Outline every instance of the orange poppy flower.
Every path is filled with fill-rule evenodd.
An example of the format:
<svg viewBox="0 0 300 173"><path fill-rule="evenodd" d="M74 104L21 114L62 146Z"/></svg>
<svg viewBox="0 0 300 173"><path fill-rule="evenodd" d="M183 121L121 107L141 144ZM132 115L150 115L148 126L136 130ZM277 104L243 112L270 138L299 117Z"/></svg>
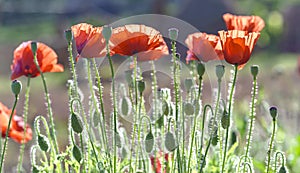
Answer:
<svg viewBox="0 0 300 173"><path fill-rule="evenodd" d="M11 78L13 80L23 75L26 76L35 77L40 75L40 74L34 62L34 57L31 48L31 42L33 41L26 41L28 42L24 42L15 49L14 54L13 64L11 66L12 73ZM64 68L61 64L57 64L57 54L54 52L55 51L46 45L38 42L37 45L37 59L39 63L40 68L42 72L63 72Z"/></svg>
<svg viewBox="0 0 300 173"><path fill-rule="evenodd" d="M250 56L257 41L260 36L260 33L254 32L248 33L245 31L233 30L229 30L231 31L219 31L220 38L224 56L225 60L229 63L235 65L239 65L239 69L242 69L245 64L247 63L250 58Z"/></svg>
<svg viewBox="0 0 300 173"><path fill-rule="evenodd" d="M251 32L259 32L264 28L265 24L264 20L261 17L257 16L238 16L227 13L223 15L223 18L226 24L228 30L239 30Z"/></svg>
<svg viewBox="0 0 300 173"><path fill-rule="evenodd" d="M155 60L160 58L165 55L169 54L168 48L161 34L156 30L154 28L142 25L131 24L133 25L127 25L123 26L113 29L111 38L110 40L112 45L111 50L112 54L117 54L125 56L129 56L136 55L138 61L142 61Z"/></svg>
<svg viewBox="0 0 300 173"><path fill-rule="evenodd" d="M161 152L158 152L157 156L150 156L150 161L153 169L155 173L162 173L162 163L166 164L163 166L167 167L168 165L168 163L170 155L168 153L164 153L160 151ZM164 170L164 173L166 173L166 167Z"/></svg>
<svg viewBox="0 0 300 173"><path fill-rule="evenodd" d="M198 33L189 34L185 41L186 44L189 49L187 52L186 62L188 63L191 60L200 60L204 62L207 62L211 60L223 60L224 58L220 41L219 37L215 35L211 34L202 33L198 32Z"/></svg>
<svg viewBox="0 0 300 173"><path fill-rule="evenodd" d="M88 58L101 57L105 56L106 55L105 44L105 40L102 34L102 27L93 27L92 25L85 23L81 23L79 24L73 25L71 28L75 41L78 54L78 57Z"/></svg>
<svg viewBox="0 0 300 173"><path fill-rule="evenodd" d="M19 143L23 143L24 142L26 143L32 139L32 131L29 125L27 123L26 128L26 133L24 138L24 125L23 118L20 117L14 114L11 116L13 116L11 124L8 135L10 138ZM10 115L11 114L11 110L9 109L4 105L0 102L0 126L2 134L2 137L5 137Z"/></svg>

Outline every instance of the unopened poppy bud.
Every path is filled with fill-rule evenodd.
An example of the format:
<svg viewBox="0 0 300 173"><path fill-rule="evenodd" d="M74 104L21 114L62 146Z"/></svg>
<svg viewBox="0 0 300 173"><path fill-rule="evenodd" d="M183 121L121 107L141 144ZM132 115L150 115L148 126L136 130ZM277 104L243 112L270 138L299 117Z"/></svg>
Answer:
<svg viewBox="0 0 300 173"><path fill-rule="evenodd" d="M190 92L191 88L193 85L193 80L190 78L186 79L185 79L184 83L185 89L188 91L186 92Z"/></svg>
<svg viewBox="0 0 300 173"><path fill-rule="evenodd" d="M153 150L154 144L154 137L151 131L146 135L145 140L145 149L147 153L149 153Z"/></svg>
<svg viewBox="0 0 300 173"><path fill-rule="evenodd" d="M74 158L75 158L78 163L80 163L82 159L82 154L78 146L74 144L72 152Z"/></svg>
<svg viewBox="0 0 300 173"><path fill-rule="evenodd" d="M285 167L286 166L281 166L281 167L278 173L286 173L287 171Z"/></svg>
<svg viewBox="0 0 300 173"><path fill-rule="evenodd" d="M274 106L273 106L269 109L270 113L271 117L272 116L274 122L276 120L277 116L277 108Z"/></svg>
<svg viewBox="0 0 300 173"><path fill-rule="evenodd" d="M223 65L217 65L216 68L216 76L218 77L219 81L223 76L225 72L225 66Z"/></svg>
<svg viewBox="0 0 300 173"><path fill-rule="evenodd" d="M12 92L16 95L20 95L19 94L22 88L22 83L18 80L14 80L11 85Z"/></svg>
<svg viewBox="0 0 300 173"><path fill-rule="evenodd" d="M65 37L68 42L71 42L73 39L73 35L71 29L67 29L69 30L65 30Z"/></svg>
<svg viewBox="0 0 300 173"><path fill-rule="evenodd" d="M179 30L176 28L170 28L169 31L169 38L174 41L177 40L178 36L178 34Z"/></svg>
<svg viewBox="0 0 300 173"><path fill-rule="evenodd" d="M171 152L175 150L177 147L175 138L173 133L172 133L168 131L165 136L165 146L167 150Z"/></svg>
<svg viewBox="0 0 300 173"><path fill-rule="evenodd" d="M254 79L255 78L256 78L257 75L259 70L259 66L258 65L255 65L251 66L251 73Z"/></svg>
<svg viewBox="0 0 300 173"><path fill-rule="evenodd" d="M228 128L230 123L229 120L229 116L227 111L225 109L221 118L221 124L223 129L227 129Z"/></svg>
<svg viewBox="0 0 300 173"><path fill-rule="evenodd" d="M205 72L205 68L204 64L202 64L201 62L197 64L197 71L200 78L202 78L202 77Z"/></svg>
<svg viewBox="0 0 300 173"><path fill-rule="evenodd" d="M219 137L216 133L214 136L213 134L212 141L211 142L213 146L216 146L218 144L219 140Z"/></svg>
<svg viewBox="0 0 300 173"><path fill-rule="evenodd" d="M35 55L37 50L37 42L33 41L31 43L31 48L33 55Z"/></svg>
<svg viewBox="0 0 300 173"><path fill-rule="evenodd" d="M71 116L71 126L73 130L77 133L81 133L83 130L83 124L79 116L80 115L77 115L74 111Z"/></svg>
<svg viewBox="0 0 300 173"><path fill-rule="evenodd" d="M46 136L39 134L38 137L38 144L41 150L45 152L48 152L50 148L50 144L49 141Z"/></svg>
<svg viewBox="0 0 300 173"><path fill-rule="evenodd" d="M186 103L184 106L184 111L186 115L193 115L195 112L194 105L193 105L190 103Z"/></svg>
<svg viewBox="0 0 300 173"><path fill-rule="evenodd" d="M132 106L129 98L128 97L124 97L120 99L123 101L121 101L119 106L121 115L125 116L129 116L127 115L131 114L131 112Z"/></svg>
<svg viewBox="0 0 300 173"><path fill-rule="evenodd" d="M108 26L109 25L104 25L103 27L102 34L106 41L109 41L111 37L112 33L112 27Z"/></svg>
<svg viewBox="0 0 300 173"><path fill-rule="evenodd" d="M145 89L145 82L141 80L139 81L138 82L138 89L141 94Z"/></svg>

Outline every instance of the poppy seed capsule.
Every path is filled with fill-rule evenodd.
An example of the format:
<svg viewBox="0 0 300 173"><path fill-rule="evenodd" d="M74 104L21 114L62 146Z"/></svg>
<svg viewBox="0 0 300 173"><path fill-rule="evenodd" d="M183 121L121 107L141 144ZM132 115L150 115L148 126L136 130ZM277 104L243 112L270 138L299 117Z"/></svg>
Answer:
<svg viewBox="0 0 300 173"><path fill-rule="evenodd" d="M11 85L12 92L16 95L20 95L19 94L22 88L22 83L18 80L14 80Z"/></svg>
<svg viewBox="0 0 300 173"><path fill-rule="evenodd" d="M200 79L201 77L202 79L202 77L205 72L205 68L204 64L202 64L201 62L197 64L197 71Z"/></svg>
<svg viewBox="0 0 300 173"><path fill-rule="evenodd" d="M225 66L223 65L217 65L216 68L216 77L217 75L218 79L221 79L223 76L225 72Z"/></svg>
<svg viewBox="0 0 300 173"><path fill-rule="evenodd" d="M271 106L273 107L270 107L269 112L270 110L270 114L272 117L274 122L276 120L277 116L277 108L275 106Z"/></svg>
<svg viewBox="0 0 300 173"><path fill-rule="evenodd" d="M34 56L37 50L37 42L33 41L31 43L31 49Z"/></svg>
<svg viewBox="0 0 300 173"><path fill-rule="evenodd" d="M258 65L255 65L251 66L251 73L254 79L255 78L256 78L257 75L259 70L259 66Z"/></svg>
<svg viewBox="0 0 300 173"><path fill-rule="evenodd" d="M78 163L80 163L82 159L82 154L79 148L75 143L72 150L73 157L75 158Z"/></svg>
<svg viewBox="0 0 300 173"><path fill-rule="evenodd" d="M178 36L178 34L179 30L176 28L171 28L167 31L169 31L169 38L174 41L177 40Z"/></svg>
<svg viewBox="0 0 300 173"><path fill-rule="evenodd" d="M153 150L154 144L154 137L151 131L146 135L145 140L145 149L147 153L149 153Z"/></svg>
<svg viewBox="0 0 300 173"><path fill-rule="evenodd" d="M45 152L48 152L50 148L49 145L50 147L49 141L46 136L39 134L38 137L38 144L41 150Z"/></svg>
<svg viewBox="0 0 300 173"><path fill-rule="evenodd" d="M103 27L102 34L106 41L109 41L111 37L112 33L112 27L108 26L109 25L104 25Z"/></svg>
<svg viewBox="0 0 300 173"><path fill-rule="evenodd" d="M68 42L70 42L74 39L73 38L72 30L70 29L66 30L65 31L65 37Z"/></svg>
<svg viewBox="0 0 300 173"><path fill-rule="evenodd" d="M165 136L165 146L167 150L171 152L175 150L177 146L176 143L175 139L174 134L168 131Z"/></svg>
<svg viewBox="0 0 300 173"><path fill-rule="evenodd" d="M77 115L74 111L71 116L71 125L73 130L77 133L82 133L83 129L83 125L81 120L79 116L80 115Z"/></svg>

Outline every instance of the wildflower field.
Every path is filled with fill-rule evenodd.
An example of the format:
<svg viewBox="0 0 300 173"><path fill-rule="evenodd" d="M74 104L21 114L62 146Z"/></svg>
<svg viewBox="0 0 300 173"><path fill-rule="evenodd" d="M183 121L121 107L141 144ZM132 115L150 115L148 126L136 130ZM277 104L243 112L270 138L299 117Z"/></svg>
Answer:
<svg viewBox="0 0 300 173"><path fill-rule="evenodd" d="M217 35L203 32L185 22L170 16L156 15L143 15L131 17L97 27L91 23L77 23L66 28L60 41L67 45L68 57L61 57L47 43L36 40L25 40L16 47L11 55L10 80L11 88L0 87L3 92L11 93L5 95L14 101L10 104L0 103L0 127L2 131L0 142L0 172L62 172L143 173L159 173L248 172L284 173L299 171L300 139L295 130L300 122L297 117L299 109L298 100L300 96L296 86L300 86L295 55L289 54L278 55L256 49L265 27L265 21L259 16L253 15L245 16L226 13L221 16L227 28L219 30ZM68 66L60 64L61 59L67 60ZM51 87L57 87L59 82L62 87L54 91ZM67 112L66 115L58 115L57 112ZM274 60L266 59L269 56L274 56ZM56 111L63 107L64 111Z"/></svg>

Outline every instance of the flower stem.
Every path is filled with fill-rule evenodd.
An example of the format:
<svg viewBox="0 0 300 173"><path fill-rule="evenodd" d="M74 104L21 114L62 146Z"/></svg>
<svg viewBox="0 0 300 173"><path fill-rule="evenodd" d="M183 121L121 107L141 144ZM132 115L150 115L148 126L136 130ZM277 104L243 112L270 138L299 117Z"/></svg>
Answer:
<svg viewBox="0 0 300 173"><path fill-rule="evenodd" d="M14 103L10 116L8 124L6 131L5 139L2 151L1 157L0 168L0 172L2 172L3 165L4 159L5 154L8 140L8 135L10 128L13 115L19 98L19 95L15 95L15 99Z"/></svg>
<svg viewBox="0 0 300 173"><path fill-rule="evenodd" d="M237 63L234 67L234 75L232 84L230 93L229 98L228 114L229 116L229 124L226 129L225 144L223 158L222 163L222 167L221 171L222 173L224 172L226 159L227 149L229 135L230 121L230 120L232 112L233 96L234 91L236 82L238 69L238 67Z"/></svg>
<svg viewBox="0 0 300 173"><path fill-rule="evenodd" d="M273 142L275 137L276 127L276 120L277 119L273 118L273 128L271 138L271 140L269 144L269 148L267 154L268 154L267 163L267 167L266 172L269 173L270 168L271 154L273 147Z"/></svg>
<svg viewBox="0 0 300 173"><path fill-rule="evenodd" d="M26 133L27 129L26 125L27 126L28 109L29 101L30 85L30 75L27 79L27 83L26 90L24 106L24 110L23 117L24 125L23 129L24 128L23 138L24 140ZM21 147L20 150L20 154L18 164L17 172L20 173L22 170L22 166L24 153L25 147L25 142L23 142Z"/></svg>

